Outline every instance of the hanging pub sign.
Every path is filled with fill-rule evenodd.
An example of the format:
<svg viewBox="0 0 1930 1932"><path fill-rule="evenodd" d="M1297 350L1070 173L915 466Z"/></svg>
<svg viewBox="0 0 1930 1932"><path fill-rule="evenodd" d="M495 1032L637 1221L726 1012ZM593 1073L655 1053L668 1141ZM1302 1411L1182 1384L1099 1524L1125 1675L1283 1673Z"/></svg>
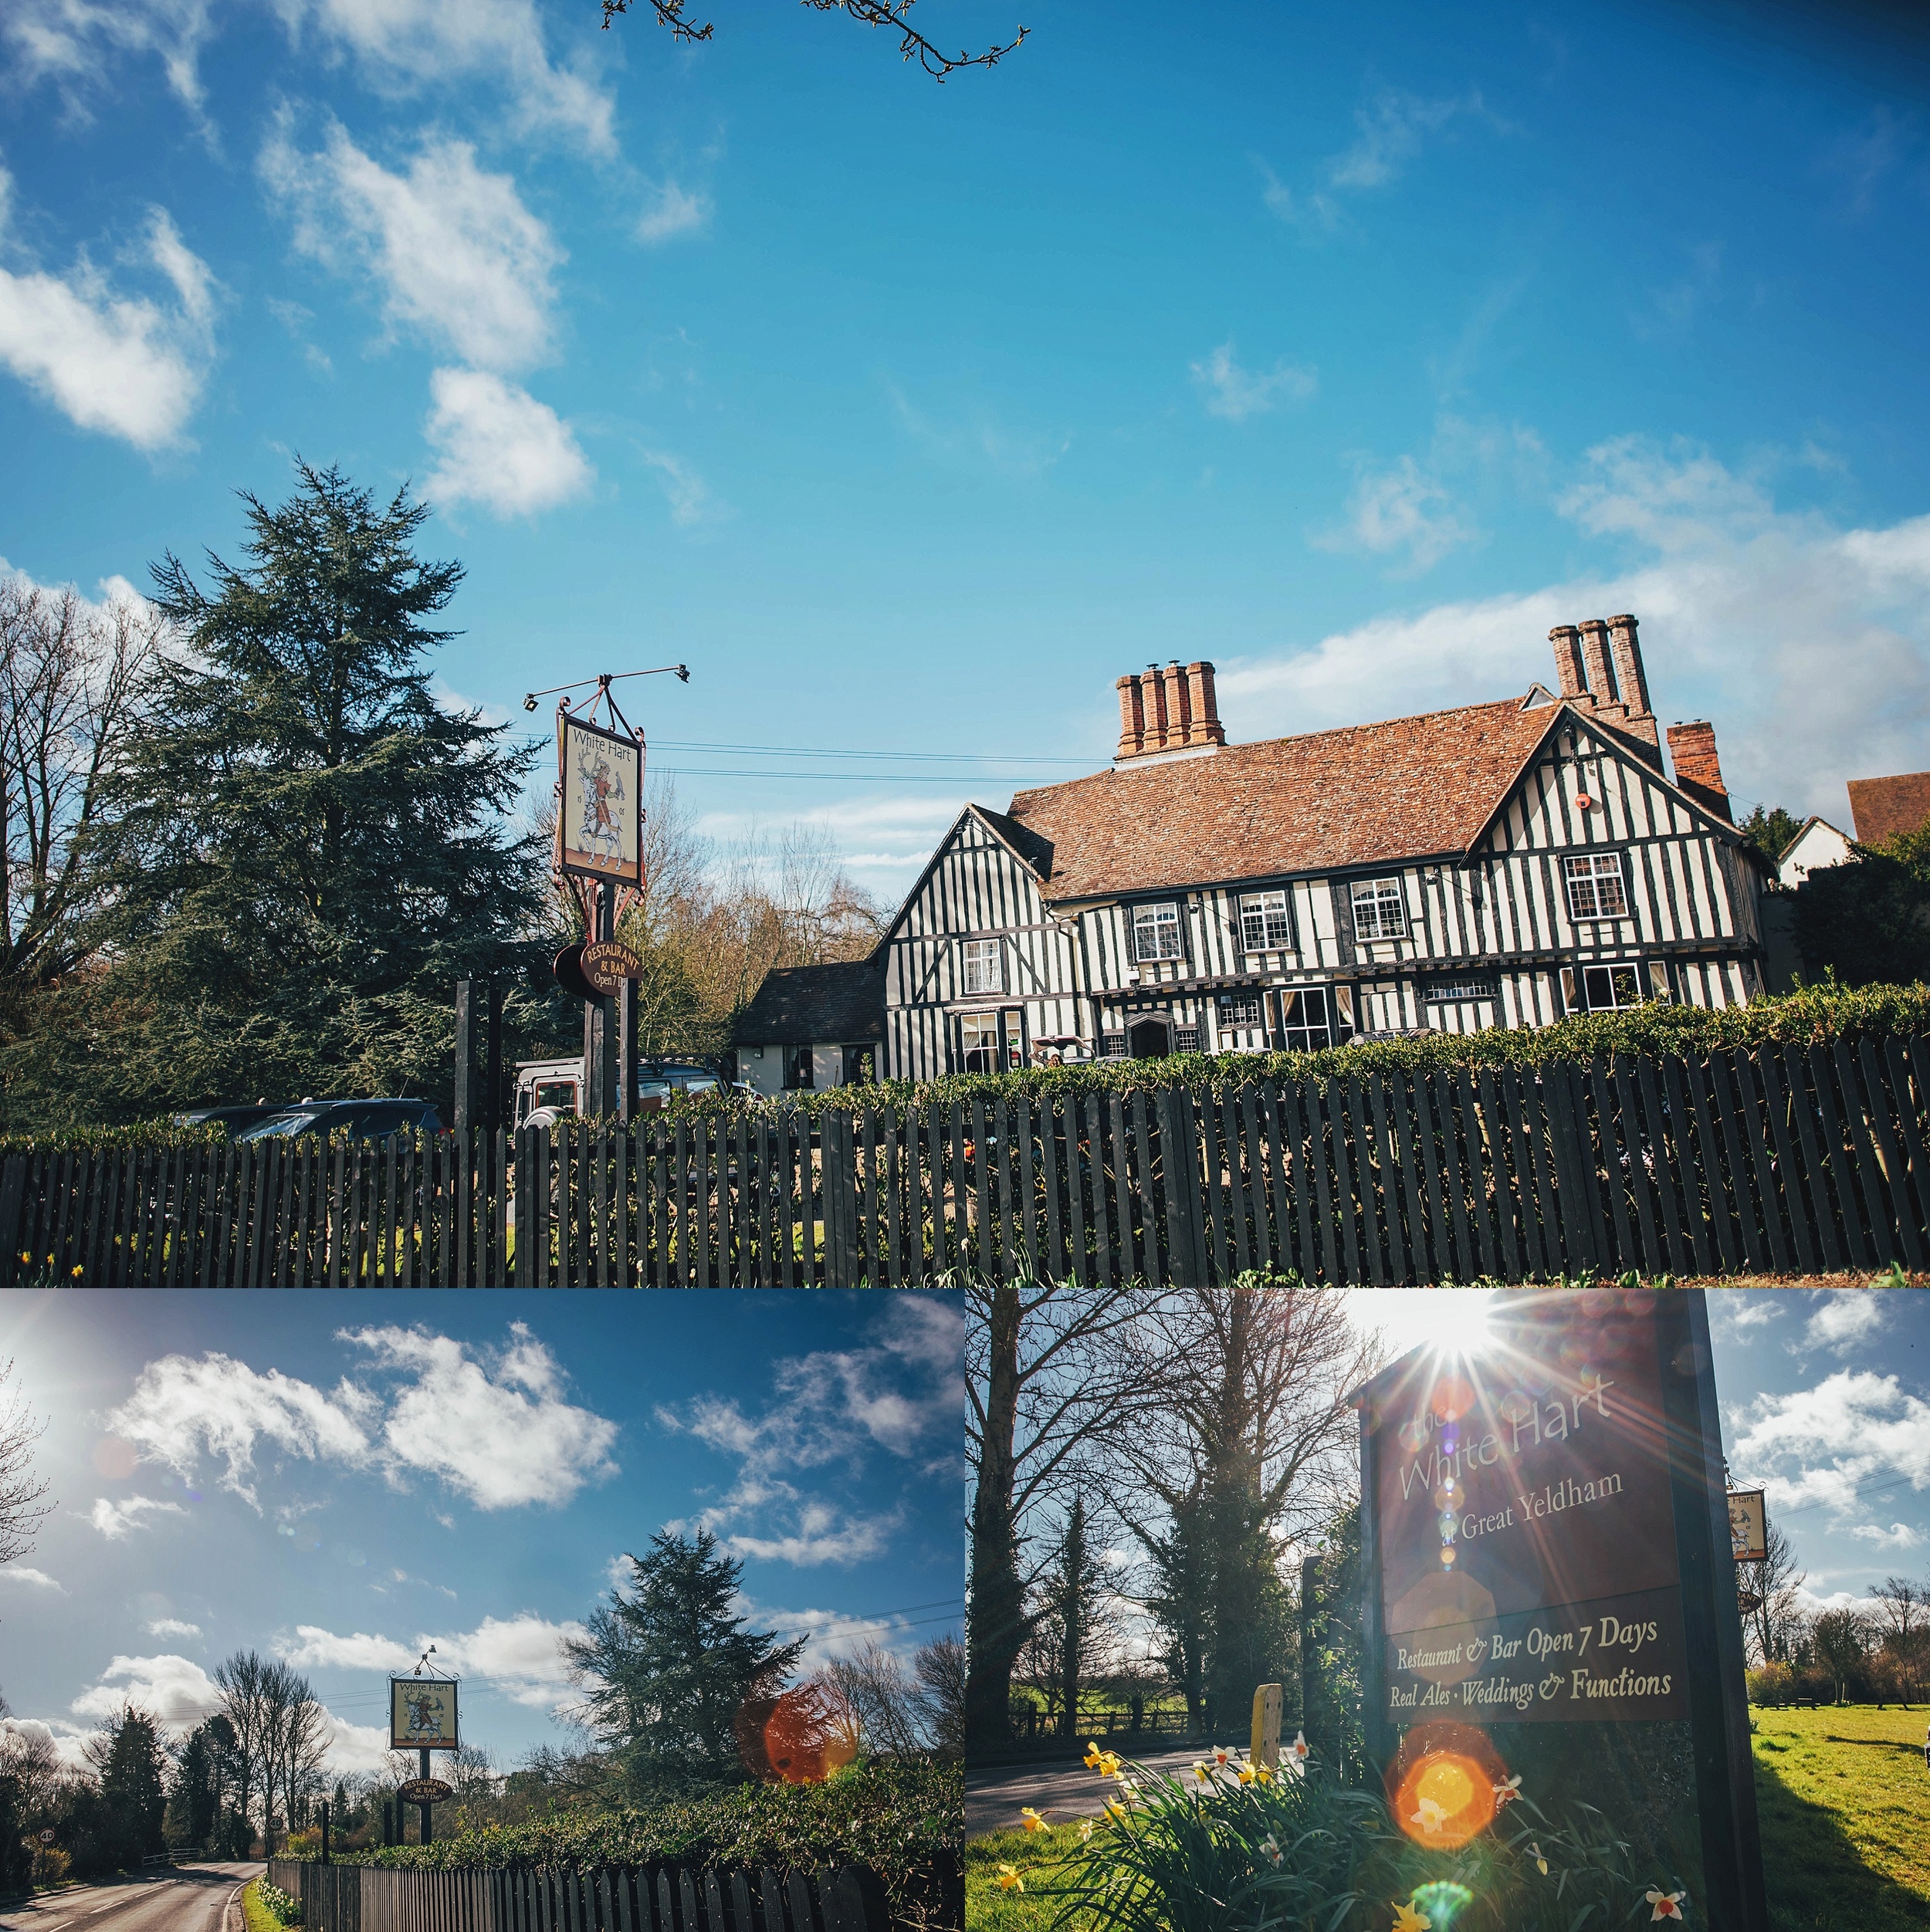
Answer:
<svg viewBox="0 0 1930 1932"><path fill-rule="evenodd" d="M1654 1295L1598 1297L1569 1294L1525 1297L1495 1320L1491 1338L1464 1353L1419 1349L1363 1389L1363 1470L1379 1575L1379 1722L1399 1728L1444 1718L1475 1724L1677 1720L1689 1714L1684 1616Z"/></svg>
<svg viewBox="0 0 1930 1932"><path fill-rule="evenodd" d="M422 1805L445 1802L454 1795L452 1788L445 1781L432 1778L416 1778L405 1781L398 1788L397 1797L402 1802Z"/></svg>
<svg viewBox="0 0 1930 1932"><path fill-rule="evenodd" d="M1758 1562L1767 1560L1765 1491L1730 1491L1727 1496L1732 1556L1737 1562Z"/></svg>
<svg viewBox="0 0 1930 1932"><path fill-rule="evenodd" d="M598 993L607 995L618 992L625 980L641 977L642 963L629 948L615 940L596 940L581 946L578 965L582 979Z"/></svg>
<svg viewBox="0 0 1930 1932"><path fill-rule="evenodd" d="M459 1749L457 1686L455 1681L411 1677L390 1679L391 1749L454 1750Z"/></svg>
<svg viewBox="0 0 1930 1932"><path fill-rule="evenodd" d="M558 715L559 794L557 830L557 864L562 874L642 888L643 881L641 830L643 749L638 739L593 724L563 709Z"/></svg>

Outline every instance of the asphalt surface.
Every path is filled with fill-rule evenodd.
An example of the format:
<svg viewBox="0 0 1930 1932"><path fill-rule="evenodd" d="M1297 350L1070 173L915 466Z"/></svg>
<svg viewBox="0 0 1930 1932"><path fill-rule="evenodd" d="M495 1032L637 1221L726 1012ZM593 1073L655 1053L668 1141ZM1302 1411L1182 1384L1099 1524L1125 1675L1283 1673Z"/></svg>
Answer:
<svg viewBox="0 0 1930 1932"><path fill-rule="evenodd" d="M1055 1825L1082 1817L1098 1817L1106 1797L1112 1793L1112 1782L1077 1760L1045 1765L1003 1767L966 1774L965 1827L968 1838L1021 1825L1021 1807L1031 1806ZM1203 1754L1199 1748L1151 1754L1135 1761L1149 1769L1169 1772L1187 1768Z"/></svg>
<svg viewBox="0 0 1930 1932"><path fill-rule="evenodd" d="M224 1932L228 1907L245 1883L264 1869L259 1863L210 1863L159 1872L154 1876L80 1887L0 1907L0 1926L8 1932Z"/></svg>

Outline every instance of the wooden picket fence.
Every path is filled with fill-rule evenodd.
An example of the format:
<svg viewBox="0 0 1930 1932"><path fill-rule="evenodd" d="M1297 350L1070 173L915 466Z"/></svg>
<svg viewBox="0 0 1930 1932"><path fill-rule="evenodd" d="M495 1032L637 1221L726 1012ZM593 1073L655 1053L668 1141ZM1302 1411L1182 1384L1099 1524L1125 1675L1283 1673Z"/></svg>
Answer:
<svg viewBox="0 0 1930 1932"><path fill-rule="evenodd" d="M1215 1280L1265 1269L1326 1281L1381 1284L1621 1273L1702 1276L1930 1267L1930 1040L1888 1040L1532 1066L1393 1071L1093 1094L988 1091L943 1105L872 1105L862 1088L813 1115L782 1104L619 1131L567 1120L554 1130L349 1143L273 1140L238 1146L15 1153L0 1168L0 1235L14 1279L77 1278L103 1284L665 1286L921 1285L966 1271L997 1278Z"/></svg>
<svg viewBox="0 0 1930 1932"><path fill-rule="evenodd" d="M818 1875L761 1869L723 1870L672 1866L422 1871L272 1859L268 1880L302 1903L303 1932L893 1932L910 1921L894 1920L880 1879L865 1866L844 1866ZM963 1926L962 1883L953 1913L943 1900L916 1924Z"/></svg>

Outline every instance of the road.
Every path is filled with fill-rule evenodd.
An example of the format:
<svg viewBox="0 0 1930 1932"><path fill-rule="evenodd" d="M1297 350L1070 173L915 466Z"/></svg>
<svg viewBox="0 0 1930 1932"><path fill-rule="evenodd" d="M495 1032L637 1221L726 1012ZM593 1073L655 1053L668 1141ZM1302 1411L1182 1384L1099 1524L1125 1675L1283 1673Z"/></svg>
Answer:
<svg viewBox="0 0 1930 1932"><path fill-rule="evenodd" d="M211 1863L179 1867L154 1876L70 1890L0 1908L0 1927L6 1932L224 1932L227 1907L245 1883L264 1869L259 1863Z"/></svg>
<svg viewBox="0 0 1930 1932"><path fill-rule="evenodd" d="M965 1822L967 1837L1020 1826L1021 1806L1032 1806L1054 1825L1083 1817L1096 1817L1113 1788L1110 1782L1078 1760L1038 1765L1010 1766L967 1774ZM1148 1769L1169 1772L1187 1768L1202 1754L1199 1748L1153 1754L1138 1761Z"/></svg>

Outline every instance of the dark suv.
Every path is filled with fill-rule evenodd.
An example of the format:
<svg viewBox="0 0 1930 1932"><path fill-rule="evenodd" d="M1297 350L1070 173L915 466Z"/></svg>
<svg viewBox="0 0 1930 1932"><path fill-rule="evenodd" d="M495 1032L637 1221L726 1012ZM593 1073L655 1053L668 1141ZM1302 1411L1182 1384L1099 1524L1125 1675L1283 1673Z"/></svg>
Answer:
<svg viewBox="0 0 1930 1932"><path fill-rule="evenodd" d="M380 1139L404 1131L439 1133L442 1129L439 1115L434 1104L418 1099L387 1098L302 1102L266 1111L260 1118L232 1129L234 1139L242 1142L312 1134L325 1135L346 1132L354 1139Z"/></svg>

